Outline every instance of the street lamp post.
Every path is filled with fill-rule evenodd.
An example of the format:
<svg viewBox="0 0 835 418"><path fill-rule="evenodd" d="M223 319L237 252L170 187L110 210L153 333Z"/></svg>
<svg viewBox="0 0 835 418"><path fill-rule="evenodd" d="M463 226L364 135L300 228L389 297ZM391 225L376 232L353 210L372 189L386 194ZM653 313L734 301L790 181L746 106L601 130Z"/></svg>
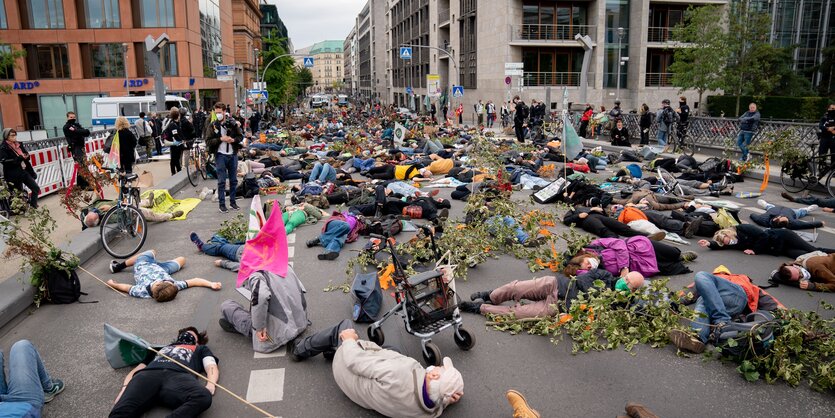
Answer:
<svg viewBox="0 0 835 418"><path fill-rule="evenodd" d="M256 77L255 79L256 83L260 83L258 78L259 72L259 48L254 48L254 57L256 73ZM256 87L260 89L260 84L258 84L254 87ZM258 105L259 109L261 108L260 104L259 106ZM244 90L246 91L246 85Z"/></svg>
<svg viewBox="0 0 835 418"><path fill-rule="evenodd" d="M621 82L621 66L623 65L622 56L622 39L625 33L625 29L622 27L617 27L618 45L618 52L617 75L617 80L616 101L620 101L620 95L619 97Z"/></svg>
<svg viewBox="0 0 835 418"><path fill-rule="evenodd" d="M448 50L436 47L423 45L403 44L399 45L402 47L422 48L426 48L442 52L448 56L450 61L452 62L455 68L456 74L457 85L460 85L460 72L458 68L458 65L452 54ZM452 102L453 97L450 97L450 109L455 109ZM446 118L446 115L443 116Z"/></svg>
<svg viewBox="0 0 835 418"><path fill-rule="evenodd" d="M122 43L123 51L123 61L125 72L125 78L126 96L130 96L129 87L129 81L128 68L127 57L129 44L127 43Z"/></svg>

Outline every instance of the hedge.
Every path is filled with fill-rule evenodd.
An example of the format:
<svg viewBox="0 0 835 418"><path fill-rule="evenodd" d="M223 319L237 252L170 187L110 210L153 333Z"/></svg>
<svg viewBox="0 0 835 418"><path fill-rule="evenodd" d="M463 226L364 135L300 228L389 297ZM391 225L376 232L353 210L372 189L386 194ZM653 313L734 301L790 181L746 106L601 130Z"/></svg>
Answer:
<svg viewBox="0 0 835 418"><path fill-rule="evenodd" d="M754 102L758 104L758 108L763 118L791 120L818 121L825 112L831 99L823 97L787 97L775 96L767 97L761 100L756 100L751 96L741 96L740 105L740 114L745 112L749 103ZM712 116L719 117L723 111L725 117L738 117L735 113L736 103L736 96L726 95L722 96L716 95L707 97L707 105L708 113Z"/></svg>

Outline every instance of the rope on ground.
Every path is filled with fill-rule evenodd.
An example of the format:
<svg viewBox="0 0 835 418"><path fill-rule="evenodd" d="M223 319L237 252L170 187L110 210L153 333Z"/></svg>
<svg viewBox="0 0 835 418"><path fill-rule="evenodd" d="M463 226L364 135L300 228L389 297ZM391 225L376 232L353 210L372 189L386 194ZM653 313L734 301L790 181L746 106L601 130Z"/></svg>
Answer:
<svg viewBox="0 0 835 418"><path fill-rule="evenodd" d="M222 390L241 402L257 411L267 417L272 418L276 418L276 416L264 410L250 402L244 399L230 390L215 382L211 382L208 378L197 372L175 359L168 356L153 348L148 345L147 349L164 358L178 365L190 373L203 380L214 385L217 388Z"/></svg>
<svg viewBox="0 0 835 418"><path fill-rule="evenodd" d="M128 295L117 290L109 285L104 281L98 277L94 274L85 269L79 265L77 268L91 276L100 282L108 288L112 290L121 296L126 297L128 297Z"/></svg>

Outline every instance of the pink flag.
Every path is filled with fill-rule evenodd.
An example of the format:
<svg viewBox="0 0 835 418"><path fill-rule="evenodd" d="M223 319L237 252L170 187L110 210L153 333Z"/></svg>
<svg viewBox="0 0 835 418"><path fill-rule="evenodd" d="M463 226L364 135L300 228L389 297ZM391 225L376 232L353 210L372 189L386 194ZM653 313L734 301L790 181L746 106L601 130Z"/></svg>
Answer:
<svg viewBox="0 0 835 418"><path fill-rule="evenodd" d="M239 287L253 272L261 270L269 271L282 277L286 277L288 268L288 243L280 207L277 201L274 201L271 215L258 234L252 239L246 242L240 263L236 286Z"/></svg>

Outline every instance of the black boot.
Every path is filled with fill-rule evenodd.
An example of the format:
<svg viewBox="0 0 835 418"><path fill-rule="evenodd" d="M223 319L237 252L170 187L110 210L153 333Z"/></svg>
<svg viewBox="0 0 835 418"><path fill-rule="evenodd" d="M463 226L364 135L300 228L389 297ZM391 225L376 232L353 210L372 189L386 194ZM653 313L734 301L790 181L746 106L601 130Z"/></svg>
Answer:
<svg viewBox="0 0 835 418"><path fill-rule="evenodd" d="M480 308L483 303L479 302L470 302L464 301L459 303L459 309L465 312L477 314L480 314Z"/></svg>
<svg viewBox="0 0 835 418"><path fill-rule="evenodd" d="M469 300L474 301L480 299L485 303L491 303L490 296L491 292L493 291L483 291L479 292L472 293Z"/></svg>
<svg viewBox="0 0 835 418"><path fill-rule="evenodd" d="M319 246L321 243L319 238L315 238L306 242L306 246L309 248L317 246Z"/></svg>
<svg viewBox="0 0 835 418"><path fill-rule="evenodd" d="M319 260L327 260L331 261L336 259L337 257L338 259L339 253L337 252L327 252L320 254L317 256Z"/></svg>

